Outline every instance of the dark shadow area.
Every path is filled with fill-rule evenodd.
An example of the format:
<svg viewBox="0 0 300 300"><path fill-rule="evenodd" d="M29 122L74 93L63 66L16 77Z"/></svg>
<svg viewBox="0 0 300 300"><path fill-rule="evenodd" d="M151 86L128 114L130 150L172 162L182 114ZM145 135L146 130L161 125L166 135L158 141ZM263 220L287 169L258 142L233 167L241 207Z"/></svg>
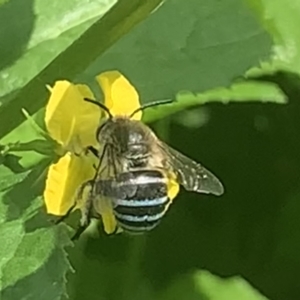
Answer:
<svg viewBox="0 0 300 300"><path fill-rule="evenodd" d="M33 216L24 223L25 231L26 233L33 232L38 229L41 228L45 228L55 226L59 226L57 225L52 223L47 217L47 212L44 210L40 209L38 210L37 210ZM43 199L41 197L41 203L43 203Z"/></svg>
<svg viewBox="0 0 300 300"><path fill-rule="evenodd" d="M227 106L216 104L210 106L212 118L208 125L197 131L187 131L184 127L172 126L171 142L174 146L198 160L216 173L225 185L225 195L220 198L196 195L182 191L162 226L151 237L145 250L143 266L144 274L157 287L163 289L174 277L196 268L204 268L222 276L241 275L260 291L272 300L296 300L300 292L300 286L296 281L300 268L300 257L287 256L300 242L300 235L294 234L292 239L290 231L284 231L283 223L289 224L291 220L287 219L282 223L282 212L288 204L292 195L299 193L300 185L300 104L299 100L300 86L296 85L298 78L294 78L295 85L291 86L289 77L279 73L276 79L290 98L288 105L262 104L231 104ZM283 247L282 236L290 236L290 244ZM153 256L164 266L153 265ZM297 210L300 214L300 197ZM298 227L294 226L293 230L297 231Z"/></svg>
<svg viewBox="0 0 300 300"><path fill-rule="evenodd" d="M95 299L96 295L98 295L98 299L124 299L124 280L130 276L129 271L127 275L124 269L124 264L128 259L128 254L127 250L130 245L131 241L128 237L120 235L115 235L107 236L105 233L101 232L99 238L89 238L85 237L76 243L74 249L71 249L70 255L70 259L77 273L68 273L68 282L72 283L73 287L68 292L72 300L87 299ZM90 276L86 276L89 272ZM100 281L104 284L99 284Z"/></svg>
<svg viewBox="0 0 300 300"><path fill-rule="evenodd" d="M4 203L8 205L9 208L7 214L7 221L11 221L20 218L24 212L30 205L33 200L39 196L41 196L44 190L45 180L42 175L43 175L49 164L49 160L45 159L40 162L23 180L12 187L4 196Z"/></svg>
<svg viewBox="0 0 300 300"><path fill-rule="evenodd" d="M21 173L26 171L26 169L21 165L19 161L20 161L21 157L16 155L10 154L9 154L5 155L5 156L2 164L12 171L14 173Z"/></svg>
<svg viewBox="0 0 300 300"><path fill-rule="evenodd" d="M121 235L110 238L88 239L81 256L71 255L71 261L78 272L71 279L69 287L76 299L81 299L86 294L90 300L95 300L103 297L120 300L127 277L135 276L134 288L140 287L145 280L153 292L160 293L176 279L196 269L206 269L220 276L229 276L240 275L267 297L273 300L294 300L299 297L300 289L298 282L300 267L299 245L300 209L300 87L296 76L291 84L290 75L279 74L275 79L289 96L290 102L286 105L251 103L222 105L218 104L209 105L211 120L201 129L189 130L173 123L171 128L169 144L202 163L219 177L225 185L225 195L219 198L211 196L188 193L182 189L160 226L147 236L145 244L139 248L137 261L131 262L130 253L135 258L136 252L130 252L129 239ZM296 197L294 207L283 214L289 207L292 197Z"/></svg>
<svg viewBox="0 0 300 300"><path fill-rule="evenodd" d="M34 15L33 8L34 1L32 0L25 1L21 0L9 0L0 7L0 70L4 69L14 63L22 54L25 49L30 38L31 33L33 29L35 17Z"/></svg>

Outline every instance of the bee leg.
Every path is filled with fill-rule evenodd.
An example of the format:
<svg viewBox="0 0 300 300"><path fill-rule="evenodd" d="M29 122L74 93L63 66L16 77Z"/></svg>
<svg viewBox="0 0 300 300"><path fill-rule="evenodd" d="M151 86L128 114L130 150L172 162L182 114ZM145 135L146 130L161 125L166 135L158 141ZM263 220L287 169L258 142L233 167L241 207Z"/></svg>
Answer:
<svg viewBox="0 0 300 300"><path fill-rule="evenodd" d="M73 241L78 240L81 235L86 229L88 226L90 222L90 220L86 225L82 226L79 226L76 231L74 235L72 236L71 240Z"/></svg>
<svg viewBox="0 0 300 300"><path fill-rule="evenodd" d="M114 235L117 234L118 234L123 232L122 228L118 226L117 225L113 233Z"/></svg>
<svg viewBox="0 0 300 300"><path fill-rule="evenodd" d="M65 215L61 216L56 220L55 219L54 224L58 224L62 222L67 218L69 217L69 216L75 208L80 200L82 199L85 187L86 187L87 183L81 186L76 193L76 195L74 203L68 210Z"/></svg>
<svg viewBox="0 0 300 300"><path fill-rule="evenodd" d="M86 229L89 226L91 217L90 214L90 213L91 208L89 211L87 211L86 215L83 215L80 221L80 224L77 229L74 235L73 235L71 239L72 241L77 240ZM87 208L86 206L85 208Z"/></svg>
<svg viewBox="0 0 300 300"><path fill-rule="evenodd" d="M88 146L87 149L89 151L98 158L99 156L99 151L95 148L92 146Z"/></svg>
<svg viewBox="0 0 300 300"><path fill-rule="evenodd" d="M86 199L81 209L81 214L82 214L79 226L71 240L77 240L89 225L90 224L92 207L93 199L93 193L92 195L94 181L90 180L83 184L78 194L81 195L78 197L82 198L85 191L88 190L88 194Z"/></svg>

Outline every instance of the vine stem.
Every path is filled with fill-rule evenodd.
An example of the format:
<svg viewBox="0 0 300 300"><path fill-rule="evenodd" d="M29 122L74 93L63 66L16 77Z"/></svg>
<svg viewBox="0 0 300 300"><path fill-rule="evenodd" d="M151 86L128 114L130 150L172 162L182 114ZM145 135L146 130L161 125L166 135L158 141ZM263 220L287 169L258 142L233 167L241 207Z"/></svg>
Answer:
<svg viewBox="0 0 300 300"><path fill-rule="evenodd" d="M147 241L147 235L143 235L141 236L131 237L128 247L127 260L126 265L124 269L123 280L123 286L121 298L123 300L131 300L136 298L134 293L138 292L138 286L141 279L143 275L141 271L141 264L144 258Z"/></svg>

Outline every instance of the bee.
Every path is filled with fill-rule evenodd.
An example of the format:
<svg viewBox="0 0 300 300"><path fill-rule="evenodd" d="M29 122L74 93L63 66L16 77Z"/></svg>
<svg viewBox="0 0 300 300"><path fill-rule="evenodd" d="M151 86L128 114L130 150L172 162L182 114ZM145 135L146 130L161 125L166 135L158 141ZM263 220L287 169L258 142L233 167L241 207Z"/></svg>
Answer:
<svg viewBox="0 0 300 300"><path fill-rule="evenodd" d="M86 98L84 100L96 105L106 112L108 116L99 126L96 133L96 138L99 143L100 149L89 147L90 151L99 158L96 168L95 177L83 185L80 190L89 186L88 197L80 211L82 215L79 228L73 239L77 239L89 224L93 210L101 216L101 206L109 200L118 227L129 233L142 233L150 231L158 225L168 209L172 201L169 191L169 184L173 179L188 191L218 195L223 194L224 188L218 178L200 164L196 162L172 148L158 138L155 134L147 125L140 121L131 119L138 112L154 106L170 103L170 100L149 103L135 110L128 116L113 116L105 105L97 101Z"/></svg>

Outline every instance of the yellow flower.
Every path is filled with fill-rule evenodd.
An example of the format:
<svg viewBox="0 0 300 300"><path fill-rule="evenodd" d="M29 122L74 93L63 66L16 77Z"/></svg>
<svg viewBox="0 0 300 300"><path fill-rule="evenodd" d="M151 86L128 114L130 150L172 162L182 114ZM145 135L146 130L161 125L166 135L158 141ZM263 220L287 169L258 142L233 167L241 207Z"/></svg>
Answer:
<svg viewBox="0 0 300 300"><path fill-rule="evenodd" d="M84 101L84 97L94 99L92 92L86 85L76 85L66 81L57 81L53 87L49 89L51 93L46 109L45 122L47 130L51 138L59 144L60 148L58 152L61 156L58 161L50 166L48 173L44 195L47 212L57 216L64 216L75 203L77 189L85 182L93 178L95 171L93 165L98 160L92 155L87 155L84 149L88 146L93 146L97 148L96 131L103 116L101 110L90 103ZM104 103L109 109L113 116L120 115L128 115L136 109L140 107L139 96L136 90L124 76L117 71L108 71L96 77L97 82L101 86L104 96ZM105 231L109 233L113 232L116 227L116 222L112 212L112 208L108 201L107 208L102 214L102 219ZM170 180L169 187L169 195L172 200L178 194L179 186L175 180ZM142 112L135 114L134 119L141 120L142 116Z"/></svg>

